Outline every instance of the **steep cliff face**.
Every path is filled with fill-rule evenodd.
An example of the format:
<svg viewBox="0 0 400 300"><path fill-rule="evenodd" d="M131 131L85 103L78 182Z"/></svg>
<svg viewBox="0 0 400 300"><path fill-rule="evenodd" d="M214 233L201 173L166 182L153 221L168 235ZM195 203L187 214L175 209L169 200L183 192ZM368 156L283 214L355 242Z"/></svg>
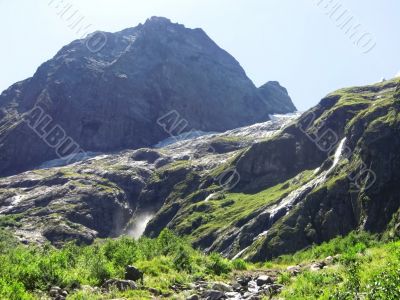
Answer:
<svg viewBox="0 0 400 300"><path fill-rule="evenodd" d="M210 198L189 198L179 204L179 208L168 206L160 211L147 227L148 234L155 235L164 225L191 237L195 245L207 251L217 251L229 257L241 257L256 261L261 261L287 253L292 253L306 247L358 229L382 233L390 225L395 229L400 205L399 192L396 182L399 178L398 166L399 156L398 152L400 127L398 91L399 81L395 80L372 86L344 89L331 94L322 100L319 105L304 114L295 122L264 141L256 143L229 162L225 169L234 167L240 176L240 183L231 191L215 190Z"/></svg>
<svg viewBox="0 0 400 300"><path fill-rule="evenodd" d="M113 33L96 33L105 39L104 46L94 52L87 45L92 37L75 41L61 49L54 58L41 65L33 77L15 84L0 95L0 175L15 173L56 157L55 149L61 145L62 138L71 138L82 150L103 152L151 146L169 135L156 121L169 112L174 111L179 115L173 134L192 130L213 131L223 131L268 120L268 115L277 112L291 112L295 109L286 93L275 85L258 90L235 59L219 47L200 29L189 29L163 18L152 17L145 24ZM63 155L73 151L72 149L57 149ZM53 130L56 125L63 129ZM39 132L33 132L32 126Z"/></svg>
<svg viewBox="0 0 400 300"><path fill-rule="evenodd" d="M217 251L230 258L237 257L260 261L296 251L354 230L364 230L381 233L388 229L398 233L400 209L399 189L400 103L400 80L396 79L369 86L343 89L328 95L315 107L300 116L274 116L272 120L236 129L232 128L268 119L268 113L285 113L295 110L285 89L275 82L270 82L257 90L234 59L214 43L199 29L192 30L160 18L152 18L143 25L112 34L106 32L107 42L101 51L92 54L79 40L65 47L54 58L41 66L34 77L14 85L0 95L0 174L12 173L55 158L54 138L47 140L48 129L57 125L84 150L110 152L105 155L88 153L92 158L65 166L65 160L47 161L43 167L0 179L0 227L7 227L22 240L42 242L49 239L56 246L70 239L89 244L96 238L123 234L157 236L165 227L189 238L195 246L207 252ZM172 131L166 132L158 121L160 116ZM170 136L193 130L190 134L160 141ZM227 131L222 133L205 133L209 131ZM158 147L148 148L158 142Z"/></svg>
<svg viewBox="0 0 400 300"><path fill-rule="evenodd" d="M57 245L69 240L75 240L81 243L90 243L97 237L101 238L126 234L137 236L143 233L148 220L158 212L156 230L168 225L186 197L200 200L204 200L217 185L219 180L212 174L214 169L223 168L225 162L250 145L271 135L289 122L292 118L279 118L274 120L218 134L210 134L185 141L174 142L161 148L149 149L128 150L107 155L97 155L87 160L64 166L65 160L58 159L45 163L43 168L0 179L0 227L8 227L23 241L41 243L48 240ZM162 214L166 223L163 223Z"/></svg>
<svg viewBox="0 0 400 300"><path fill-rule="evenodd" d="M328 95L317 106L300 116L274 118L270 121L217 134L208 134L182 141L164 142L162 148L132 150L100 156L68 166L32 171L0 180L0 224L7 226L22 239L43 241L47 239L56 244L72 239L89 244L95 237L115 236L124 233L135 235L142 233L152 237L157 236L163 228L169 228L181 235L188 236L195 246L208 252L217 251L230 258L240 257L255 261L261 261L326 241L338 235L344 235L353 230L365 230L382 234L388 227L398 232L400 208L399 191L399 161L400 131L399 79L371 86L344 89Z"/></svg>
<svg viewBox="0 0 400 300"><path fill-rule="evenodd" d="M296 111L296 108L293 103L289 95L287 90L283 87L276 81L270 81L265 84L258 89L266 101L266 103L274 113L279 113L283 114L291 112Z"/></svg>

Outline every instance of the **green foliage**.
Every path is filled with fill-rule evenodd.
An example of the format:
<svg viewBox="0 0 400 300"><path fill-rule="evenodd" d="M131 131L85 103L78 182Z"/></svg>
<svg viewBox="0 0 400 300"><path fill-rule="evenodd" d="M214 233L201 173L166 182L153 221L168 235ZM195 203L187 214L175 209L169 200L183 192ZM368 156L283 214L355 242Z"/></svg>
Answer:
<svg viewBox="0 0 400 300"><path fill-rule="evenodd" d="M257 193L230 193L226 192L218 197L209 199L196 203L185 203L178 216L174 220L174 227L177 233L184 235L190 233L189 237L193 240L198 240L217 230L223 234L224 229L228 231L238 223L249 218L253 213L266 205L274 202L284 197L297 188L312 178L314 172L310 171L305 171L287 181L264 190Z"/></svg>
<svg viewBox="0 0 400 300"><path fill-rule="evenodd" d="M248 264L242 259L236 259L232 261L232 266L234 270L247 270L248 268Z"/></svg>
<svg viewBox="0 0 400 300"><path fill-rule="evenodd" d="M277 262L294 264L292 263L298 263L315 259L322 259L328 256L333 256L339 254L349 255L349 258L353 257L356 253L360 253L364 252L367 247L370 247L376 244L376 240L374 236L368 233L364 232L358 233L352 232L345 237L339 236L327 242L322 243L322 244L303 251L299 251L293 255L285 255L280 257L276 260Z"/></svg>
<svg viewBox="0 0 400 300"><path fill-rule="evenodd" d="M280 274L277 279L277 283L284 285L286 285L290 283L291 281L291 276L288 272L284 272Z"/></svg>
<svg viewBox="0 0 400 300"><path fill-rule="evenodd" d="M298 276L291 286L283 291L282 295L283 299L297 300L304 299L331 299L330 297L331 293L330 289L334 288L342 279L334 273L320 272L305 272Z"/></svg>
<svg viewBox="0 0 400 300"><path fill-rule="evenodd" d="M400 270L398 265L390 264L387 269L372 277L367 287L367 294L369 299L395 300L400 299Z"/></svg>
<svg viewBox="0 0 400 300"><path fill-rule="evenodd" d="M62 249L57 249L49 245L41 246L27 246L19 244L5 231L0 231L0 299L37 299L36 291L48 291L51 286L58 286L69 289L82 285L100 286L109 278L123 278L125 267L129 265L135 265L145 272L145 285L154 288L160 292L169 293L172 285L176 283L185 284L193 281L197 278L207 278L229 273L233 269L246 269L246 263L241 260L237 260L233 263L215 253L209 256L205 255L191 247L188 241L178 237L169 230L163 230L157 239L142 238L137 241L129 237L101 240L90 246L78 246L71 243L65 245ZM78 291L71 295L71 299L102 299L100 295L92 295L87 298L88 292L84 291ZM139 295L137 291L134 299L147 299L146 295Z"/></svg>
<svg viewBox="0 0 400 300"><path fill-rule="evenodd" d="M354 233L342 238L337 238L332 241L294 255L296 261L301 258L305 258L306 260L320 258L326 255L335 253L340 254L340 258L334 265L326 269L315 272L306 271L295 277L291 277L283 272L278 278L278 282L286 286L281 295L283 299L334 299L342 300L365 299L371 300L380 299L389 300L400 299L400 242L393 242L386 244L379 244L376 240L373 243L373 236L369 236L365 234L359 234ZM289 256L279 261L289 262Z"/></svg>
<svg viewBox="0 0 400 300"><path fill-rule="evenodd" d="M209 258L210 260L207 266L208 271L212 273L212 274L219 275L229 273L232 269L232 267L229 261L221 256L220 254L216 253L212 253Z"/></svg>
<svg viewBox="0 0 400 300"><path fill-rule="evenodd" d="M33 297L27 293L22 283L9 281L4 280L6 279L0 278L0 299L19 300L24 300L33 299Z"/></svg>
<svg viewBox="0 0 400 300"><path fill-rule="evenodd" d="M174 264L179 271L184 271L191 272L192 270L192 257L190 251L187 247L181 246L180 247L173 260Z"/></svg>
<svg viewBox="0 0 400 300"><path fill-rule="evenodd" d="M11 227L19 227L20 225L19 221L21 217L21 215L19 214L15 214L13 215L8 215L0 216L0 228Z"/></svg>

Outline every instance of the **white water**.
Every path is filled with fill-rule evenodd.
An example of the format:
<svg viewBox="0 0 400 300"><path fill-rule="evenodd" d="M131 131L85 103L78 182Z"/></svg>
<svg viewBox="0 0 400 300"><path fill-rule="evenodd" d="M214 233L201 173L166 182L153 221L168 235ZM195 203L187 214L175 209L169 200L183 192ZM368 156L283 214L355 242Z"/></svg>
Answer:
<svg viewBox="0 0 400 300"><path fill-rule="evenodd" d="M321 174L316 178L310 181L306 184L298 189L293 191L286 197L277 205L270 211L270 221L275 222L274 217L283 210L286 210L285 214L287 214L294 203L299 197L308 192L316 186L324 182L329 174L334 170L340 160L343 150L345 144L346 138L343 138L340 142L335 152L334 156L334 160L330 168L326 171Z"/></svg>
<svg viewBox="0 0 400 300"><path fill-rule="evenodd" d="M343 151L345 144L346 138L343 138L340 142L335 152L333 162L331 166L328 170L323 172L317 177L301 187L293 191L287 196L279 203L271 208L267 211L270 215L268 227L269 228L279 219L289 213L290 209L295 205L298 199L304 195L308 194L312 189L321 184L324 183L328 175L332 173L342 157ZM246 247L237 254L235 255L233 259L239 258L249 247ZM268 230L266 230L257 236L254 240L256 240L268 234Z"/></svg>
<svg viewBox="0 0 400 300"><path fill-rule="evenodd" d="M144 213L135 217L133 226L132 227L129 231L129 235L135 238L136 239L140 238L143 234L145 230L147 225L151 220L154 216L154 214L150 213Z"/></svg>
<svg viewBox="0 0 400 300"><path fill-rule="evenodd" d="M334 160L332 165L327 172L327 174L325 174L325 177L331 173L336 166L340 160L342 155L344 146L345 144L346 138L343 138L340 142L335 152L334 156Z"/></svg>
<svg viewBox="0 0 400 300"><path fill-rule="evenodd" d="M209 197L208 195L204 201L207 202L213 198L216 194L217 193L213 193L209 195Z"/></svg>
<svg viewBox="0 0 400 300"><path fill-rule="evenodd" d="M0 209L0 214L6 213L7 212L13 208L19 203L22 201L23 197L21 195L18 195L14 196L10 199L6 201L9 201L9 205Z"/></svg>
<svg viewBox="0 0 400 300"><path fill-rule="evenodd" d="M240 258L241 255L248 249L249 249L250 246L247 247L243 249L235 255L232 259L233 260Z"/></svg>

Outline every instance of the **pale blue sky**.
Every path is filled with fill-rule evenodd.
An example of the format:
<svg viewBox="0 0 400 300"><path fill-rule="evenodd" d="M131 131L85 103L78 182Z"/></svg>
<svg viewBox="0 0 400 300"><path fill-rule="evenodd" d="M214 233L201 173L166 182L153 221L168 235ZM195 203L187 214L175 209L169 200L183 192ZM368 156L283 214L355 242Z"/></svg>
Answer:
<svg viewBox="0 0 400 300"><path fill-rule="evenodd" d="M335 20L327 15L324 6L330 0L131 0L64 0L64 4L71 4L70 13L77 10L77 15L85 17L84 24L91 24L91 30L117 31L127 27L132 27L154 15L167 17L188 27L201 27L223 48L232 54L240 63L254 83L258 86L270 80L278 80L287 88L297 107L301 110L308 108L317 103L321 97L334 90L346 86L361 85L379 81L382 77L389 78L394 77L400 70L400 0L332 0L341 5L340 9L349 11L347 14L360 24L360 30L376 41L376 46L368 53L364 55L365 49L354 45L347 34L336 26ZM54 7L62 0L42 0L0 0L0 34L1 38L0 57L0 90L4 90L13 83L31 76L39 65L53 56L64 45L80 37L68 27L68 22L56 14L59 10Z"/></svg>

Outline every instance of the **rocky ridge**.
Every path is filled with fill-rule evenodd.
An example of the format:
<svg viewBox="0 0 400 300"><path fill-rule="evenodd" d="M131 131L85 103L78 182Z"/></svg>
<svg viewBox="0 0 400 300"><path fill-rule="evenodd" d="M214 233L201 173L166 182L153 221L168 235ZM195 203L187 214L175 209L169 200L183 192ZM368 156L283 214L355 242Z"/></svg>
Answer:
<svg viewBox="0 0 400 300"><path fill-rule="evenodd" d="M88 244L96 237L114 236L124 233L154 237L164 228L169 228L180 235L188 236L195 246L207 252L216 251L229 258L243 258L253 261L261 261L297 251L355 230L363 230L380 233L390 228L398 229L399 203L397 194L399 129L399 81L398 79L373 85L340 90L329 95L316 106L296 119L282 117L263 123L219 134L189 134L190 138L172 143L164 140L162 148L132 150L98 156L68 166L37 170L0 179L0 195L1 223L27 241L48 239L56 245L72 239Z"/></svg>
<svg viewBox="0 0 400 300"><path fill-rule="evenodd" d="M63 157L73 152L108 152L149 147L167 137L167 133L156 122L171 112L177 112L181 121L176 124L174 136L192 129L207 132L220 132L268 120L268 114L293 112L295 109L285 88L274 82L257 89L236 60L216 44L200 29L189 29L164 18L152 17L143 24L114 33L98 32L93 35L104 38L104 45L95 50L89 47L93 34L81 40L77 40L64 47L51 59L40 66L33 77L14 84L0 95L0 175L11 175L31 169L46 161L57 158L56 151Z"/></svg>
<svg viewBox="0 0 400 300"><path fill-rule="evenodd" d="M19 238L28 243L50 241L57 246L68 240L76 240L82 243L91 243L95 237L115 236L124 233L136 236L141 235L145 227L145 222L167 203L176 201L173 194L179 183L189 177L197 184L210 177L210 171L223 165L227 160L252 144L273 135L284 126L295 119L298 115L294 114L290 116L273 116L273 120L218 134L210 134L184 141L177 141L161 148L129 150L111 154L99 154L82 161L65 166L65 160L59 159L44 164L47 168L40 168L17 175L0 179L0 222L14 231ZM197 185L193 185L186 193L196 190Z"/></svg>

